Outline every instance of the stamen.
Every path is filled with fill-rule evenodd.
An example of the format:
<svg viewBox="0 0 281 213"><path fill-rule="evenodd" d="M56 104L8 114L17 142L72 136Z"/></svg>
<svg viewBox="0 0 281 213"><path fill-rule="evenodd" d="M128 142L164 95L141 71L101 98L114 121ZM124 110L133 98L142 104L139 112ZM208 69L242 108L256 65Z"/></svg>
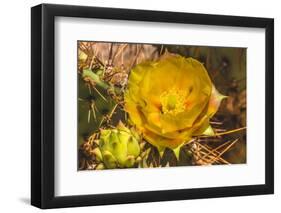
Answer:
<svg viewBox="0 0 281 213"><path fill-rule="evenodd" d="M172 89L164 92L160 95L160 99L162 108L162 112L165 114L168 113L174 115L175 115L186 110L186 98L188 94L188 92L183 90L179 90L179 89L174 88Z"/></svg>

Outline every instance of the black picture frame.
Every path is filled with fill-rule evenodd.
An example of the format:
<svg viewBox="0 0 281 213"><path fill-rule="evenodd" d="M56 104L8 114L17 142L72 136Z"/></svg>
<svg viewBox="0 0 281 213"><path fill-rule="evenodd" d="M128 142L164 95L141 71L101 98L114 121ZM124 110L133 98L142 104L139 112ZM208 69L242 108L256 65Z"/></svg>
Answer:
<svg viewBox="0 0 281 213"><path fill-rule="evenodd" d="M40 208L53 208L83 206L112 204L146 202L189 199L206 198L268 194L274 193L274 20L269 18L262 18L231 16L186 13L122 9L105 8L97 7L73 6L46 4L42 4L31 8L31 98L31 181L31 204ZM208 188L170 190L104 194L82 195L65 196L57 197L54 194L55 185L54 156L55 111L54 58L55 60L54 34L54 21L57 16L69 17L92 18L154 22L227 26L231 26L255 28L264 28L266 33L265 64L266 103L265 168L265 184L258 185L232 186Z"/></svg>

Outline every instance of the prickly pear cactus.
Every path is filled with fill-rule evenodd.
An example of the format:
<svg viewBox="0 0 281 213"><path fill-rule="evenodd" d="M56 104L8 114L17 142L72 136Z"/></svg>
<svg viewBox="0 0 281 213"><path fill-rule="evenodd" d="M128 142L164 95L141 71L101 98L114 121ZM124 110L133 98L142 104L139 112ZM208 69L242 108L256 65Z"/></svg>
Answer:
<svg viewBox="0 0 281 213"><path fill-rule="evenodd" d="M128 168L137 166L138 161L139 163L140 157L139 158L140 151L139 140L139 136L131 130L124 126L125 125L120 121L116 128L112 129L107 129L101 130L100 134L99 145L95 151L96 157L100 162L100 166L103 164L105 168L111 169L114 168Z"/></svg>

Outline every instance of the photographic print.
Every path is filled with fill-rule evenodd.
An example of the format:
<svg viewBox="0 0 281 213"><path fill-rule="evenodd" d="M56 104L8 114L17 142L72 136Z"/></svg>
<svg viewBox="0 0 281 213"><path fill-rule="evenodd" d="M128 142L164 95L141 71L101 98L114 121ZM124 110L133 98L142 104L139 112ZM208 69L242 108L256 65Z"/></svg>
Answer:
<svg viewBox="0 0 281 213"><path fill-rule="evenodd" d="M246 117L247 108L246 99L246 57L247 49L239 47L223 47L159 44L124 43L91 41L77 41L78 107L78 170L95 170L137 168L153 168L183 166L194 166L243 164L247 162Z"/></svg>

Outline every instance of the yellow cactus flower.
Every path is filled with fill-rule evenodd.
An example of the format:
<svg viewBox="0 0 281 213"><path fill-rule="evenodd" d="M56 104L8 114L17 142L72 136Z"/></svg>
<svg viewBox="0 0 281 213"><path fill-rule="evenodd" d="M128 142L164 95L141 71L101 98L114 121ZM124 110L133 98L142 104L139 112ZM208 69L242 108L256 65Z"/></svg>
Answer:
<svg viewBox="0 0 281 213"><path fill-rule="evenodd" d="M195 136L206 134L210 135L214 133L209 123L210 119L217 111L221 101L225 96L219 94L212 83L208 74L202 63L192 58L187 58L177 55L167 54L156 62L147 62L136 65L131 71L129 76L127 88L125 92L125 109L129 116L131 121L143 135L148 142L157 147L159 151L169 148L177 151L182 145L187 143Z"/></svg>

